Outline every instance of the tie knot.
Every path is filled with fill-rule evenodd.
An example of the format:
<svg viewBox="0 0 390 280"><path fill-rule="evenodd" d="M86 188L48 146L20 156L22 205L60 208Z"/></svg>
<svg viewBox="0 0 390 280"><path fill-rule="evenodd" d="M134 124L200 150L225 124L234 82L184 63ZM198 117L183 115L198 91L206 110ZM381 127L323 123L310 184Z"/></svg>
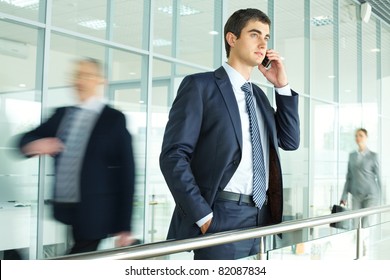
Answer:
<svg viewBox="0 0 390 280"><path fill-rule="evenodd" d="M249 82L245 82L247 83L244 83L244 85L242 85L241 89L246 93L251 93L251 86Z"/></svg>

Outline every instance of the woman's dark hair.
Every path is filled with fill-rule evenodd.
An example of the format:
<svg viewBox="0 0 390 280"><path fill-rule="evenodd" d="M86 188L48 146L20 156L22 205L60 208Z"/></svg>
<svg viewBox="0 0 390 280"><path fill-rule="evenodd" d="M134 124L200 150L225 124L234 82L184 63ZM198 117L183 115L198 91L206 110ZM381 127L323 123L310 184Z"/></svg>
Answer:
<svg viewBox="0 0 390 280"><path fill-rule="evenodd" d="M232 32L238 39L240 36L242 29L246 26L249 21L259 21L270 26L271 26L271 20L266 14L261 11L257 9L247 8L249 9L241 9L233 13L227 21L224 28L224 33L225 47L227 58L230 54L230 46L226 40L226 36L228 32Z"/></svg>

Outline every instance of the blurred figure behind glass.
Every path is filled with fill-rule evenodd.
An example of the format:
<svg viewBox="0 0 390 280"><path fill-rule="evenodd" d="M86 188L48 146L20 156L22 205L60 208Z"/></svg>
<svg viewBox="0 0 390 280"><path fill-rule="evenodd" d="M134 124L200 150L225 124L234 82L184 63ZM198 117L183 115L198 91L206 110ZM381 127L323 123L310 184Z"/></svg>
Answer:
<svg viewBox="0 0 390 280"><path fill-rule="evenodd" d="M96 250L101 240L111 235L118 235L117 246L128 246L134 241L131 232L131 220L134 189L134 163L131 136L126 128L126 122L124 114L105 104L98 91L99 87L105 83L100 62L91 58L87 58L76 61L73 76L73 83L79 104L75 106L58 108L54 114L45 122L33 130L23 135L20 141L19 146L22 153L28 157L42 155L50 155L55 157L55 182L53 198L53 210L55 219L72 227L74 244L69 253L73 254Z"/></svg>
<svg viewBox="0 0 390 280"><path fill-rule="evenodd" d="M348 168L346 180L340 203L342 205L347 205L348 193L352 195L352 210L379 206L381 201L381 191L380 174L379 161L377 153L370 151L367 146L367 141L368 135L367 130L363 128L356 129L355 140L358 146L358 150L352 152L349 156ZM366 227L372 224L373 220L368 217L363 217L363 227Z"/></svg>

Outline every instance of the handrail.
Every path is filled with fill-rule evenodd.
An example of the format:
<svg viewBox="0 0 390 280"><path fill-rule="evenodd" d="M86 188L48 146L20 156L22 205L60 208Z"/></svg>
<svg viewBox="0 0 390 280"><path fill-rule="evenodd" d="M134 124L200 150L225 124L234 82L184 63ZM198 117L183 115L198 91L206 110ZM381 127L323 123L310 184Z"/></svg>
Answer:
<svg viewBox="0 0 390 280"><path fill-rule="evenodd" d="M306 219L284 222L280 224L258 228L254 228L242 230L235 230L218 233L182 240L171 240L134 246L125 247L79 254L70 255L54 258L52 259L62 260L115 260L145 259L177 253L218 245L244 240L278 234L321 225L333 223L355 218L359 218L370 215L382 213L390 211L390 205L375 207L349 211Z"/></svg>

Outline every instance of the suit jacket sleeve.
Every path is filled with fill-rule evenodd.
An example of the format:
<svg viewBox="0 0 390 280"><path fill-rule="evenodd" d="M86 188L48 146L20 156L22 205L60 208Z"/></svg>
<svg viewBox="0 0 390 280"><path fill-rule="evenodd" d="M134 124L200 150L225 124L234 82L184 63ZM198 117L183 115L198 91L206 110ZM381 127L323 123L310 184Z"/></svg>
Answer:
<svg viewBox="0 0 390 280"><path fill-rule="evenodd" d="M55 112L49 119L34 129L28 132L21 136L19 140L19 148L21 149L27 144L33 141L44 138L51 137L55 137L61 120L64 114L65 110L65 108L60 108L55 111Z"/></svg>
<svg viewBox="0 0 390 280"><path fill-rule="evenodd" d="M194 223L212 212L211 208L202 196L191 169L191 160L199 138L202 124L203 112L203 103L200 86L194 82L192 76L187 76L180 85L177 96L170 111L169 117L164 136L160 158L160 167L169 188L174 198L177 205L184 216L188 217Z"/></svg>
<svg viewBox="0 0 390 280"><path fill-rule="evenodd" d="M352 175L351 170L351 156L350 154L348 164L348 168L346 177L346 181L345 183L343 192L341 198L342 201L346 201L348 198L348 193L350 192L351 178Z"/></svg>
<svg viewBox="0 0 390 280"><path fill-rule="evenodd" d="M379 191L380 199L381 202L382 200L382 189L381 178L381 174L379 165L379 161L378 154L375 153L374 156L374 169L373 171L376 176L376 179Z"/></svg>
<svg viewBox="0 0 390 280"><path fill-rule="evenodd" d="M275 114L275 118L277 129L277 133L278 145L281 149L286 150L294 150L298 149L300 142L300 126L298 110L298 102L299 98L296 92L292 91L292 96L285 96L276 94L276 99L277 109Z"/></svg>

